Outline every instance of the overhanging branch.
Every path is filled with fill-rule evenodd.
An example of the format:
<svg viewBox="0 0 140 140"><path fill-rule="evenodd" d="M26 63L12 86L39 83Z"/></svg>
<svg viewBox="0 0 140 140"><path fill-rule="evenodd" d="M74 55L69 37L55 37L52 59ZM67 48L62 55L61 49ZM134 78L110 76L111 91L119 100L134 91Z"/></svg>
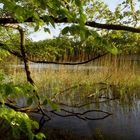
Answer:
<svg viewBox="0 0 140 140"><path fill-rule="evenodd" d="M111 30L122 30L136 33L140 33L140 28L136 28L128 26L123 25L107 24L98 23L94 21L88 21L84 24L87 26L97 28ZM14 24L19 23L18 21L12 18L0 18L0 25L6 24L9 23ZM74 21L68 21L67 18L59 19L60 18L55 18L51 16L48 18L51 18L54 22L55 23L77 23ZM36 22L32 19L34 18L29 18L27 19L23 22L21 23L28 22ZM45 17L40 17L40 19L42 19L45 23L48 16L43 16Z"/></svg>
<svg viewBox="0 0 140 140"><path fill-rule="evenodd" d="M98 59L108 54L110 52L105 52L107 53L97 55L97 56L92 58L85 61L79 62L63 62L49 61L42 60L38 61L30 59L27 57L27 60L34 63L50 64L54 64L67 65L80 65L85 64ZM3 49L7 51L13 55L20 58L21 59L23 59L22 55L18 52L13 50L8 49L8 48L2 46L6 46L6 44L4 44L0 43L1 49Z"/></svg>
<svg viewBox="0 0 140 140"><path fill-rule="evenodd" d="M120 30L132 32L136 33L140 33L140 28L136 28L128 26L121 25L107 24L103 24L92 21L93 22L86 22L86 25L92 27L103 29L112 30Z"/></svg>
<svg viewBox="0 0 140 140"><path fill-rule="evenodd" d="M79 62L62 62L48 61L38 61L30 60L29 58L29 61L36 63L50 64L54 64L67 65L76 65L85 64L95 60L104 56L108 54L108 52L107 52L103 54L99 54L98 56L92 58L85 61Z"/></svg>

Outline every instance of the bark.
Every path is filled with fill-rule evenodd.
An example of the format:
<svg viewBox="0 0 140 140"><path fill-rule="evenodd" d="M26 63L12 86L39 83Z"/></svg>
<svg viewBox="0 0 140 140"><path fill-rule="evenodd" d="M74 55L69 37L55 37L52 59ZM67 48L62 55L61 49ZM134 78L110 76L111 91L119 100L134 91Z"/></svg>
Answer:
<svg viewBox="0 0 140 140"><path fill-rule="evenodd" d="M34 82L32 78L31 77L30 69L29 68L29 64L25 51L25 31L24 31L21 29L19 29L21 41L20 47L23 61L24 62L25 70L27 78L27 81L31 83L33 86L34 84Z"/></svg>
<svg viewBox="0 0 140 140"><path fill-rule="evenodd" d="M119 25L118 23L118 25L114 24L106 24L98 23L94 21L88 21L84 24L87 26L97 28L111 30L122 30L136 33L140 33L140 28L136 28L128 26L123 25ZM15 23L19 23L18 21L12 18L0 18L0 23L1 25L10 23L15 24ZM68 21L68 19L66 18L61 19L52 17L51 15L50 17L54 22L55 23L77 23L74 21ZM28 22L35 22L32 17L27 19L23 22L21 23ZM42 17L39 18L42 19L45 23L46 19L46 16Z"/></svg>

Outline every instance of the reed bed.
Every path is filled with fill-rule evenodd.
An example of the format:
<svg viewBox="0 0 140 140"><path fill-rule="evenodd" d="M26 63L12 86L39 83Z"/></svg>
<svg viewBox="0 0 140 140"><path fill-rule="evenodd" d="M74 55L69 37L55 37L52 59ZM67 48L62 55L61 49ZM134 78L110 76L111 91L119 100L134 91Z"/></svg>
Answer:
<svg viewBox="0 0 140 140"><path fill-rule="evenodd" d="M47 69L44 65L39 65L35 68L31 68L31 75L35 82L37 86L38 90L39 93L44 96L45 95L51 99L56 101L60 101L60 100L64 101L71 102L76 99L76 102L81 102L81 99L84 103L88 96L89 97L93 94L97 93L98 96L100 89L105 88L103 89L108 89L108 87L114 87L121 92L122 96L123 95L140 86L140 73L138 65L136 61L126 61L125 58L120 60L118 57L106 56L104 58L100 59L89 64L75 66L53 65L47 65ZM26 81L26 76L23 70L24 69L21 69L15 68L12 73L12 78L15 83L22 83ZM108 90L105 91L108 92ZM115 92L114 89L113 92Z"/></svg>

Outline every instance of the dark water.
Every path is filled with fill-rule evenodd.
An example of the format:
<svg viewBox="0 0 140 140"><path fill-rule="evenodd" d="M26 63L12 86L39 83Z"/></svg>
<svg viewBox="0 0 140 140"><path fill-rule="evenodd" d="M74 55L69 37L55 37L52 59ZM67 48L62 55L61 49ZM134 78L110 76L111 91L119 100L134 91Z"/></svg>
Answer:
<svg viewBox="0 0 140 140"><path fill-rule="evenodd" d="M140 140L140 132L139 134L140 126L140 100L136 100L127 105L118 100L111 100L113 101L109 101L98 104L94 103L81 107L82 108L68 107L62 104L60 107L73 112L78 112L82 113L88 110L93 110L92 112L88 112L81 117L96 118L94 119L100 118L102 119L97 120L87 120L89 119L83 120L76 117L60 117L56 115L50 113L50 117L51 115L53 119L46 123L46 126L50 128L64 130L69 130L79 135L80 136L89 136L91 137L97 135L98 130L99 131L103 138L107 140L125 140L123 139L130 140ZM112 115L109 116L103 119L104 113L102 112L97 112L97 110L105 111L112 114ZM59 112L59 114L67 115L65 114L68 114L62 111L63 112Z"/></svg>
<svg viewBox="0 0 140 140"><path fill-rule="evenodd" d="M86 117L94 119L96 120L91 120L86 119L84 120L79 118L75 116L65 117L61 117L50 112L50 113L47 114L51 117L51 120L45 122L43 129L46 132L47 129L51 130L57 130L61 132L61 135L66 135L65 131L69 131L70 134L78 136L79 138L83 136L88 137L89 137L94 140L96 136L97 140L102 138L104 140L140 140L140 132L139 134L140 126L140 100L136 100L130 105L126 105L117 100L112 100L114 101L105 102L98 104L92 103L85 106L79 108L73 107L69 107L64 105L60 105L60 108L63 109L73 112L78 113L82 113L86 111L93 110L90 112L88 112L83 115L81 115L82 118L86 118ZM105 118L104 119L105 113L97 111L104 111L112 114ZM57 112L57 113L62 115L66 115L70 114L63 111L59 111L61 112ZM42 116L36 116L36 118L40 118ZM57 138L58 132L55 137ZM53 135L55 135L55 131L54 131ZM101 118L98 120L95 119ZM45 112L46 108L44 108Z"/></svg>

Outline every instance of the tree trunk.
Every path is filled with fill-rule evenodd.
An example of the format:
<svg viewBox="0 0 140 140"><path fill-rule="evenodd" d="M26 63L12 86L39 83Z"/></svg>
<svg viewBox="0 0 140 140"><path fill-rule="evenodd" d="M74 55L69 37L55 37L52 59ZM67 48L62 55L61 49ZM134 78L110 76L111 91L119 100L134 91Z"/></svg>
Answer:
<svg viewBox="0 0 140 140"><path fill-rule="evenodd" d="M23 62L24 62L25 70L28 83L29 81L33 86L35 84L32 78L31 77L31 73L29 67L29 62L28 62L25 50L25 31L24 31L21 29L19 30L20 34L20 40L21 38L20 42L21 40L20 48L22 56Z"/></svg>

